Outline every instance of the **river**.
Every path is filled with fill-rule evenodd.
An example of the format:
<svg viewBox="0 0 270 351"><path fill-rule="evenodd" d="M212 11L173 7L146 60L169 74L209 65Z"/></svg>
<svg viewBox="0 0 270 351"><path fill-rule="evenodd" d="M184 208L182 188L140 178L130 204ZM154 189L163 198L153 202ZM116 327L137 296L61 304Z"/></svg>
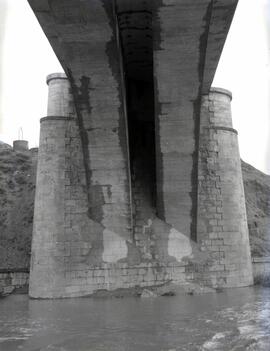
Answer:
<svg viewBox="0 0 270 351"><path fill-rule="evenodd" d="M252 351L270 351L270 289L266 288L250 287L252 288L231 289L218 293L210 293L202 295L147 298L85 298L54 300L31 300L25 295L13 295L0 300L0 351L15 350L24 351L136 351L205 351L209 350L222 351L236 351L247 350Z"/></svg>

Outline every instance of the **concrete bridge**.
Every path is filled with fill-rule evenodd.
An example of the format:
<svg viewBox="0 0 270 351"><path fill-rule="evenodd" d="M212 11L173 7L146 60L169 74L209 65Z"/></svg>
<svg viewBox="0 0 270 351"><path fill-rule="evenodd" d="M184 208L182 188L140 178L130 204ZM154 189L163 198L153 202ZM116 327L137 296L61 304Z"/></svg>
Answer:
<svg viewBox="0 0 270 351"><path fill-rule="evenodd" d="M111 290L119 288L148 287L172 282L178 285L190 281L214 287L232 287L249 285L253 282L243 186L236 131L232 127L230 107L231 95L227 90L210 88L236 6L237 0L132 0L28 0L66 74L51 74L47 79L49 90L48 113L41 121L41 131L35 209L30 282L30 296L35 297L68 297L88 295L102 289Z"/></svg>

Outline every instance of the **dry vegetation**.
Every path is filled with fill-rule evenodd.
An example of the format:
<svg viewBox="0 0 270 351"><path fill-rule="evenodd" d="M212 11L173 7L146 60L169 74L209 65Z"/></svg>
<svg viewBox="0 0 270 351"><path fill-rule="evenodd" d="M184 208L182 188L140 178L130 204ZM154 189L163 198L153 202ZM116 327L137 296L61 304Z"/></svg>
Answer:
<svg viewBox="0 0 270 351"><path fill-rule="evenodd" d="M242 161L242 167L244 184L249 231L252 256L270 256L270 176L263 173L246 163Z"/></svg>
<svg viewBox="0 0 270 351"><path fill-rule="evenodd" d="M1 143L0 146L0 269L29 268L30 249L32 232L35 185L36 161L35 152L28 151L22 152L15 152L9 145Z"/></svg>

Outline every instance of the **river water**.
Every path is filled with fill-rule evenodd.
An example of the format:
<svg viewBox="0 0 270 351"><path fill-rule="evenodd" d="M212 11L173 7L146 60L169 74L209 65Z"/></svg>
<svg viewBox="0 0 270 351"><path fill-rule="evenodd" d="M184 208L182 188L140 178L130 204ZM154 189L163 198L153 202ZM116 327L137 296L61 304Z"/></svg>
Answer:
<svg viewBox="0 0 270 351"><path fill-rule="evenodd" d="M247 350L252 351L270 351L270 288L253 288L230 289L220 293L210 293L202 295L147 298L84 298L57 300L31 300L25 295L13 295L0 300L0 351L14 350L37 351L45 350L56 351L174 351L194 350L205 351L209 350L236 351Z"/></svg>

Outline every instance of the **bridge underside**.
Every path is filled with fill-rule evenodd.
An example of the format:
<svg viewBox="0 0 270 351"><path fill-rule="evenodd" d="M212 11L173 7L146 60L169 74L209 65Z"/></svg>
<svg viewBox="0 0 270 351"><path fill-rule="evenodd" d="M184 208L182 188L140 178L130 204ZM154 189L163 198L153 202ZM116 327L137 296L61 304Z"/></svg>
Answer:
<svg viewBox="0 0 270 351"><path fill-rule="evenodd" d="M146 139L148 147L144 147L152 161L147 170L156 185L156 203L159 216L188 236L196 237L196 187L197 149L200 100L201 94L209 91L236 6L237 0L175 0L171 1L151 0L146 1L104 0L79 1L75 0L28 0L70 81L79 119L90 142L100 127L107 131L100 136L95 146L102 153L108 147L112 157L118 157L113 154L112 144L108 145L103 139L108 139L109 128L122 126L116 142L123 155L123 164L119 165L129 184L136 160L136 154L141 153L139 139ZM130 158L131 168L126 164Z"/></svg>
<svg viewBox="0 0 270 351"><path fill-rule="evenodd" d="M86 179L85 192L87 196L87 216L91 223L87 224L93 240L98 243L91 248L91 254L87 259L88 265L101 265L104 261L104 249L107 233L111 239L115 235L125 242L128 251L127 258L129 266L140 262L136 241L144 241L145 248L152 240L146 231L152 231L155 239L160 234L166 242L172 229L190 239L197 241L198 180L198 165L201 95L208 94L238 0L149 0L145 1L123 0L28 0L45 33L65 71L70 83L76 111L76 121L80 135L83 171ZM145 249L143 260L159 260L171 256L160 249L154 252ZM122 255L110 259L118 262ZM103 237L102 245L97 242Z"/></svg>

